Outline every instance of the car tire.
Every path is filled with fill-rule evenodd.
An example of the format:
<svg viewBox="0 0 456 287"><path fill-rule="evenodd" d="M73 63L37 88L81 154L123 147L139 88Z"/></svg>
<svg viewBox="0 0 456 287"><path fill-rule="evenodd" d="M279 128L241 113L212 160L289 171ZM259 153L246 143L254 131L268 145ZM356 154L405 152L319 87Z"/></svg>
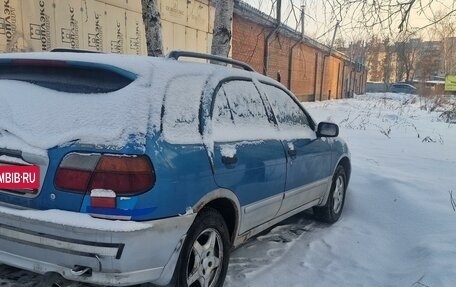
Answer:
<svg viewBox="0 0 456 287"><path fill-rule="evenodd" d="M317 220L328 223L333 223L337 221L340 217L344 206L346 193L347 184L347 180L345 170L340 164L336 169L334 174L330 191L327 202L324 206L315 206L313 209L314 215Z"/></svg>
<svg viewBox="0 0 456 287"><path fill-rule="evenodd" d="M206 208L197 216L188 233L183 245L179 259L176 267L174 279L177 287L192 287L196 286L207 287L222 287L225 279L229 261L229 254L231 247L230 238L227 226L222 216L217 210L210 208Z"/></svg>

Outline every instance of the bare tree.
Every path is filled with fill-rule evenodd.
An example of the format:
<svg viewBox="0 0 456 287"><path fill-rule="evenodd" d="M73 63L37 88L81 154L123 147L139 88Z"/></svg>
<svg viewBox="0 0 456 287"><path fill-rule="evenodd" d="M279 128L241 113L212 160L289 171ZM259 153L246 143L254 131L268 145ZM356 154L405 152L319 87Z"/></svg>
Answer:
<svg viewBox="0 0 456 287"><path fill-rule="evenodd" d="M213 55L228 56L231 46L230 42L232 37L231 25L233 18L234 0L216 0L216 9L215 14L213 36L211 52Z"/></svg>
<svg viewBox="0 0 456 287"><path fill-rule="evenodd" d="M414 74L416 67L417 60L420 49L420 44L422 43L421 38L412 38L412 35L405 33L403 33L399 38L395 45L395 49L397 57L397 81L409 81L413 80Z"/></svg>
<svg viewBox="0 0 456 287"><path fill-rule="evenodd" d="M143 21L145 25L146 36L147 46L147 52L149 56L163 56L163 46L162 37L161 20L157 2L156 0L141 0Z"/></svg>
<svg viewBox="0 0 456 287"><path fill-rule="evenodd" d="M431 80L431 76L435 75L439 71L441 59L441 43L437 41L426 41L428 42L423 42L418 53L418 57L416 64L416 73L423 84L427 80Z"/></svg>
<svg viewBox="0 0 456 287"><path fill-rule="evenodd" d="M232 39L231 25L233 18L234 0L216 0L216 9L213 34L212 46L211 53L217 55L228 56L231 46L231 37ZM163 50L162 33L161 20L157 0L141 0L143 20L145 25L147 46L147 51L149 56L163 56Z"/></svg>
<svg viewBox="0 0 456 287"><path fill-rule="evenodd" d="M433 39L440 42L441 46L441 73L447 74L456 73L456 14L455 17L448 17L438 22L436 20L431 29L431 34ZM435 15L434 19L440 19L446 13L440 9Z"/></svg>
<svg viewBox="0 0 456 287"><path fill-rule="evenodd" d="M391 82L393 73L393 68L394 70L393 64L395 61L394 48L390 41L390 37L386 37L383 41L383 46L385 50L385 55L382 61L383 79L383 81L388 87Z"/></svg>
<svg viewBox="0 0 456 287"><path fill-rule="evenodd" d="M368 73L369 80L374 81L382 82L388 85L394 81L393 76L393 72L396 65L396 53L394 44L393 44L388 36L382 39L378 35L373 35L367 44L367 66L369 70L369 75ZM405 48L405 44L404 46L398 45L402 48ZM404 72L403 73L405 76L405 68L403 68Z"/></svg>
<svg viewBox="0 0 456 287"><path fill-rule="evenodd" d="M366 62L367 49L364 41L358 40L359 41L352 42L346 50L345 53L349 56L350 60L357 63L361 63L365 64Z"/></svg>
<svg viewBox="0 0 456 287"><path fill-rule="evenodd" d="M402 32L409 31L423 30L431 26L435 23L451 17L456 14L456 1L452 0L447 0L443 1L439 0L352 0L348 1L334 0L325 0L321 1L308 1L318 3L318 12L323 9L323 13L315 14L314 17L319 18L327 27L338 21L342 21L341 28L349 33L366 33L370 34L374 31L388 32L392 35ZM446 11L438 17L434 17L436 11L443 8ZM420 16L420 21L414 21L413 17L415 14ZM321 15L326 15L322 20ZM299 0L291 0L296 3Z"/></svg>
<svg viewBox="0 0 456 287"><path fill-rule="evenodd" d="M375 35L373 35L367 44L367 65L369 69L369 76L370 80L378 82L382 80L382 64L381 66L383 56L383 52L382 41Z"/></svg>
<svg viewBox="0 0 456 287"><path fill-rule="evenodd" d="M339 37L336 38L334 44L335 49L341 51L345 50L345 40L344 38L339 36Z"/></svg>

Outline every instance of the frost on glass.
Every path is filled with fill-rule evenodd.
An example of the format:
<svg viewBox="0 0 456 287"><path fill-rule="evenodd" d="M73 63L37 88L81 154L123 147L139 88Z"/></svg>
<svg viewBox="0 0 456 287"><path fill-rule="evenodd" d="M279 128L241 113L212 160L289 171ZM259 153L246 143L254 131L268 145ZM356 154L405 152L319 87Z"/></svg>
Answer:
<svg viewBox="0 0 456 287"><path fill-rule="evenodd" d="M273 109L276 118L278 122L282 140L283 139L312 138L315 138L315 132L311 129L306 115L294 100L285 92L273 86L267 85L263 85L263 89Z"/></svg>
<svg viewBox="0 0 456 287"><path fill-rule="evenodd" d="M213 117L214 121L214 126L223 128L224 127L234 128L234 124L233 117L224 89L222 89L224 88L220 89L216 97L214 105Z"/></svg>
<svg viewBox="0 0 456 287"><path fill-rule="evenodd" d="M278 137L276 128L269 122L263 102L253 83L245 81L232 81L224 84L217 93L214 105L213 120L214 141L223 142L247 140L256 140L273 139Z"/></svg>
<svg viewBox="0 0 456 287"><path fill-rule="evenodd" d="M194 75L186 75L173 78L168 84L165 94L165 99L163 121L163 134L166 141L176 144L192 144L201 142L201 136L199 133L199 111L202 93L205 83L205 77Z"/></svg>

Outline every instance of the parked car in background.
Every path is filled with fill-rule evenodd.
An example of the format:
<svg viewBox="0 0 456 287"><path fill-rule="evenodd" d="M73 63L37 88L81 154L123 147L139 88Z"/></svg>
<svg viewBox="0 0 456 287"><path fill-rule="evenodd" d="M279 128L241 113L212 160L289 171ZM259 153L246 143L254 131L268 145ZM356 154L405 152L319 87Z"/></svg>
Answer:
<svg viewBox="0 0 456 287"><path fill-rule="evenodd" d="M346 143L338 137L339 131L337 124L324 122L316 123L291 92L278 82L255 72L246 64L226 58L180 51L163 58L61 52L14 54L2 54L0 60L0 166L38 166L40 173L39 189L0 189L0 262L39 273L57 273L70 280L106 285L124 286L149 282L163 286L173 280L176 286L222 286L227 270L230 250L256 234L297 213L312 207L317 219L331 223L338 220L342 212L351 171L350 156ZM240 66L243 70L218 65L177 61L182 56L215 60Z"/></svg>
<svg viewBox="0 0 456 287"><path fill-rule="evenodd" d="M369 93L384 93L388 91L388 84L387 84L383 82L372 82L368 81L366 84L366 92Z"/></svg>
<svg viewBox="0 0 456 287"><path fill-rule="evenodd" d="M417 92L417 88L412 85L405 83L396 83L391 86L391 92L394 93L399 93L416 94Z"/></svg>

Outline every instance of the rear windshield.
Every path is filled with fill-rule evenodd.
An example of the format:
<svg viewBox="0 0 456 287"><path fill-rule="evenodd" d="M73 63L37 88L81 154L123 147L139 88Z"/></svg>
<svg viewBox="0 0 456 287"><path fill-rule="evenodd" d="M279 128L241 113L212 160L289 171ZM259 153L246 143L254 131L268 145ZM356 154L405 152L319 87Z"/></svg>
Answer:
<svg viewBox="0 0 456 287"><path fill-rule="evenodd" d="M136 74L118 68L113 66L81 62L58 61L40 60L11 60L6 62L0 63L0 80L15 80L28 82L43 87L58 91L72 93L82 93L86 94L95 93L109 93L124 88L135 80Z"/></svg>

